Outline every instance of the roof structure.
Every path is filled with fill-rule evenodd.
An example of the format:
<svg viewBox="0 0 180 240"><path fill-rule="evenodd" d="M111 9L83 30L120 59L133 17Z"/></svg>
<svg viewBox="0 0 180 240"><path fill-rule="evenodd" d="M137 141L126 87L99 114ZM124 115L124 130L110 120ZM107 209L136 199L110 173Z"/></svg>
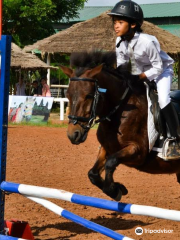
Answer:
<svg viewBox="0 0 180 240"><path fill-rule="evenodd" d="M52 68L50 69L55 69L55 67L50 66L45 63L38 58L38 57L33 54L27 53L23 51L21 51L23 50L16 45L17 44L12 43L11 48L11 68L22 69L29 69L33 70L45 68L44 69Z"/></svg>
<svg viewBox="0 0 180 240"><path fill-rule="evenodd" d="M79 22L88 20L98 16L103 13L113 8L113 6L85 6L84 8L78 11L78 13L79 17L75 18L71 18L70 17L69 22Z"/></svg>
<svg viewBox="0 0 180 240"><path fill-rule="evenodd" d="M159 25L159 27L173 34L174 35L179 37L180 39L180 24L168 24L164 25Z"/></svg>
<svg viewBox="0 0 180 240"><path fill-rule="evenodd" d="M180 2L174 2L170 3L161 3L149 4L145 4L141 5L142 9L144 13L144 17L147 18L154 18L175 17L179 17L180 15L179 11L180 7Z"/></svg>
<svg viewBox="0 0 180 240"><path fill-rule="evenodd" d="M180 16L179 10L180 8L180 2L175 2L171 3L164 3L146 4L142 4L140 5L142 8L144 14L144 18L151 18L178 17ZM101 14L106 11L110 10L114 7L112 6L85 6L83 9L79 10L79 17L77 18L73 18L68 21L72 22L76 22L85 21L89 19L93 18Z"/></svg>
<svg viewBox="0 0 180 240"><path fill-rule="evenodd" d="M24 51L29 51L37 48L43 52L54 53L69 53L80 51L88 50L92 48L101 49L109 51L114 50L115 46L115 41L116 37L112 26L112 22L111 18L107 15L107 11L99 16L89 20L75 24L71 27L49 37L39 41L33 45L25 47ZM163 50L170 54L175 56L180 53L180 38L179 38L164 30L158 27L151 23L145 21L143 24L143 28L144 32L152 35L156 36L159 41L161 45L162 50Z"/></svg>

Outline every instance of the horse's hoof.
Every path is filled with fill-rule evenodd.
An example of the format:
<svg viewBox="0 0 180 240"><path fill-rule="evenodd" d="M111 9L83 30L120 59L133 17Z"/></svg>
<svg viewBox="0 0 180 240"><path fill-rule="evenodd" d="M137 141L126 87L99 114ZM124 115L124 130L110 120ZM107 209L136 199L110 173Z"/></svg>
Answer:
<svg viewBox="0 0 180 240"><path fill-rule="evenodd" d="M122 195L127 195L128 193L128 191L124 185L117 182L114 183L114 184L116 191L117 194L115 198L112 198L116 201L120 201L122 197Z"/></svg>
<svg viewBox="0 0 180 240"><path fill-rule="evenodd" d="M122 193L122 195L127 195L128 194L128 190L127 189L124 185L117 182L115 182L115 186L119 188L120 188L120 189Z"/></svg>
<svg viewBox="0 0 180 240"><path fill-rule="evenodd" d="M126 195L128 192L124 185L122 185L119 183L113 183L110 188L106 189L105 187L103 190L103 192L109 196L116 201L120 201L122 196L122 195Z"/></svg>
<svg viewBox="0 0 180 240"><path fill-rule="evenodd" d="M122 191L119 189L117 196L114 198L112 198L116 201L120 201L122 197Z"/></svg>
<svg viewBox="0 0 180 240"><path fill-rule="evenodd" d="M103 191L106 195L110 197L114 200L116 201L120 201L121 200L122 194L121 190L118 188L114 189L113 188L113 192L111 188L111 191L110 191L103 189Z"/></svg>

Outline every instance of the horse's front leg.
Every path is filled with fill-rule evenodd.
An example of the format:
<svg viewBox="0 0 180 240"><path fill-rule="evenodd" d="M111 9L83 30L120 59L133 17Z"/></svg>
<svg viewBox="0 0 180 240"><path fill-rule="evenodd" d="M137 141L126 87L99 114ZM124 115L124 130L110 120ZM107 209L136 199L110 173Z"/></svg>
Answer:
<svg viewBox="0 0 180 240"><path fill-rule="evenodd" d="M104 185L104 180L101 176L101 174L104 170L104 168L106 160L106 153L105 149L101 146L100 148L96 162L93 167L88 173L88 176L92 184L96 185L96 186L102 190Z"/></svg>
<svg viewBox="0 0 180 240"><path fill-rule="evenodd" d="M134 161L138 161L139 163L140 158L140 154L138 145L134 144L131 144L119 151L112 155L108 156L105 165L105 179L104 183L103 192L105 193L112 198L117 201L120 201L122 195L126 195L128 192L124 185L114 182L113 178L113 174L117 166L121 163L133 163L134 165Z"/></svg>

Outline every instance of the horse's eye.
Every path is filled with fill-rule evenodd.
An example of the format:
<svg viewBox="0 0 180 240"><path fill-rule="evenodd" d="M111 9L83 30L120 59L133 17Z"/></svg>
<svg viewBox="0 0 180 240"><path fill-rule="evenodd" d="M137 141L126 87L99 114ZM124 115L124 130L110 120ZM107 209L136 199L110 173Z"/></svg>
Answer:
<svg viewBox="0 0 180 240"><path fill-rule="evenodd" d="M92 99L94 97L93 94L88 94L87 96L86 94L86 99Z"/></svg>

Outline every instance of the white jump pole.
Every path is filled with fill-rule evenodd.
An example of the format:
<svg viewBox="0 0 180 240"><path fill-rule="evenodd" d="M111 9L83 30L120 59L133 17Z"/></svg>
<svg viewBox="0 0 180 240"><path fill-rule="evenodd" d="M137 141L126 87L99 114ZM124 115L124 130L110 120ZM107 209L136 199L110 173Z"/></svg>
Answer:
<svg viewBox="0 0 180 240"><path fill-rule="evenodd" d="M100 233L109 237L113 239L120 240L134 240L132 239L115 232L112 230L100 225L85 219L66 210L47 200L40 198L28 196L24 196L33 201L40 204L41 205L50 210L58 215L70 220L83 226L87 228Z"/></svg>
<svg viewBox="0 0 180 240"><path fill-rule="evenodd" d="M34 197L45 198L53 198L68 201L74 203L88 206L120 212L130 214L141 215L159 218L171 220L176 221L180 221L180 211L172 210L165 209L156 207L139 205L133 204L122 203L98 198L90 197L72 193L62 190L40 187L29 185L12 183L3 181L1 185L1 189L8 192L17 193Z"/></svg>

